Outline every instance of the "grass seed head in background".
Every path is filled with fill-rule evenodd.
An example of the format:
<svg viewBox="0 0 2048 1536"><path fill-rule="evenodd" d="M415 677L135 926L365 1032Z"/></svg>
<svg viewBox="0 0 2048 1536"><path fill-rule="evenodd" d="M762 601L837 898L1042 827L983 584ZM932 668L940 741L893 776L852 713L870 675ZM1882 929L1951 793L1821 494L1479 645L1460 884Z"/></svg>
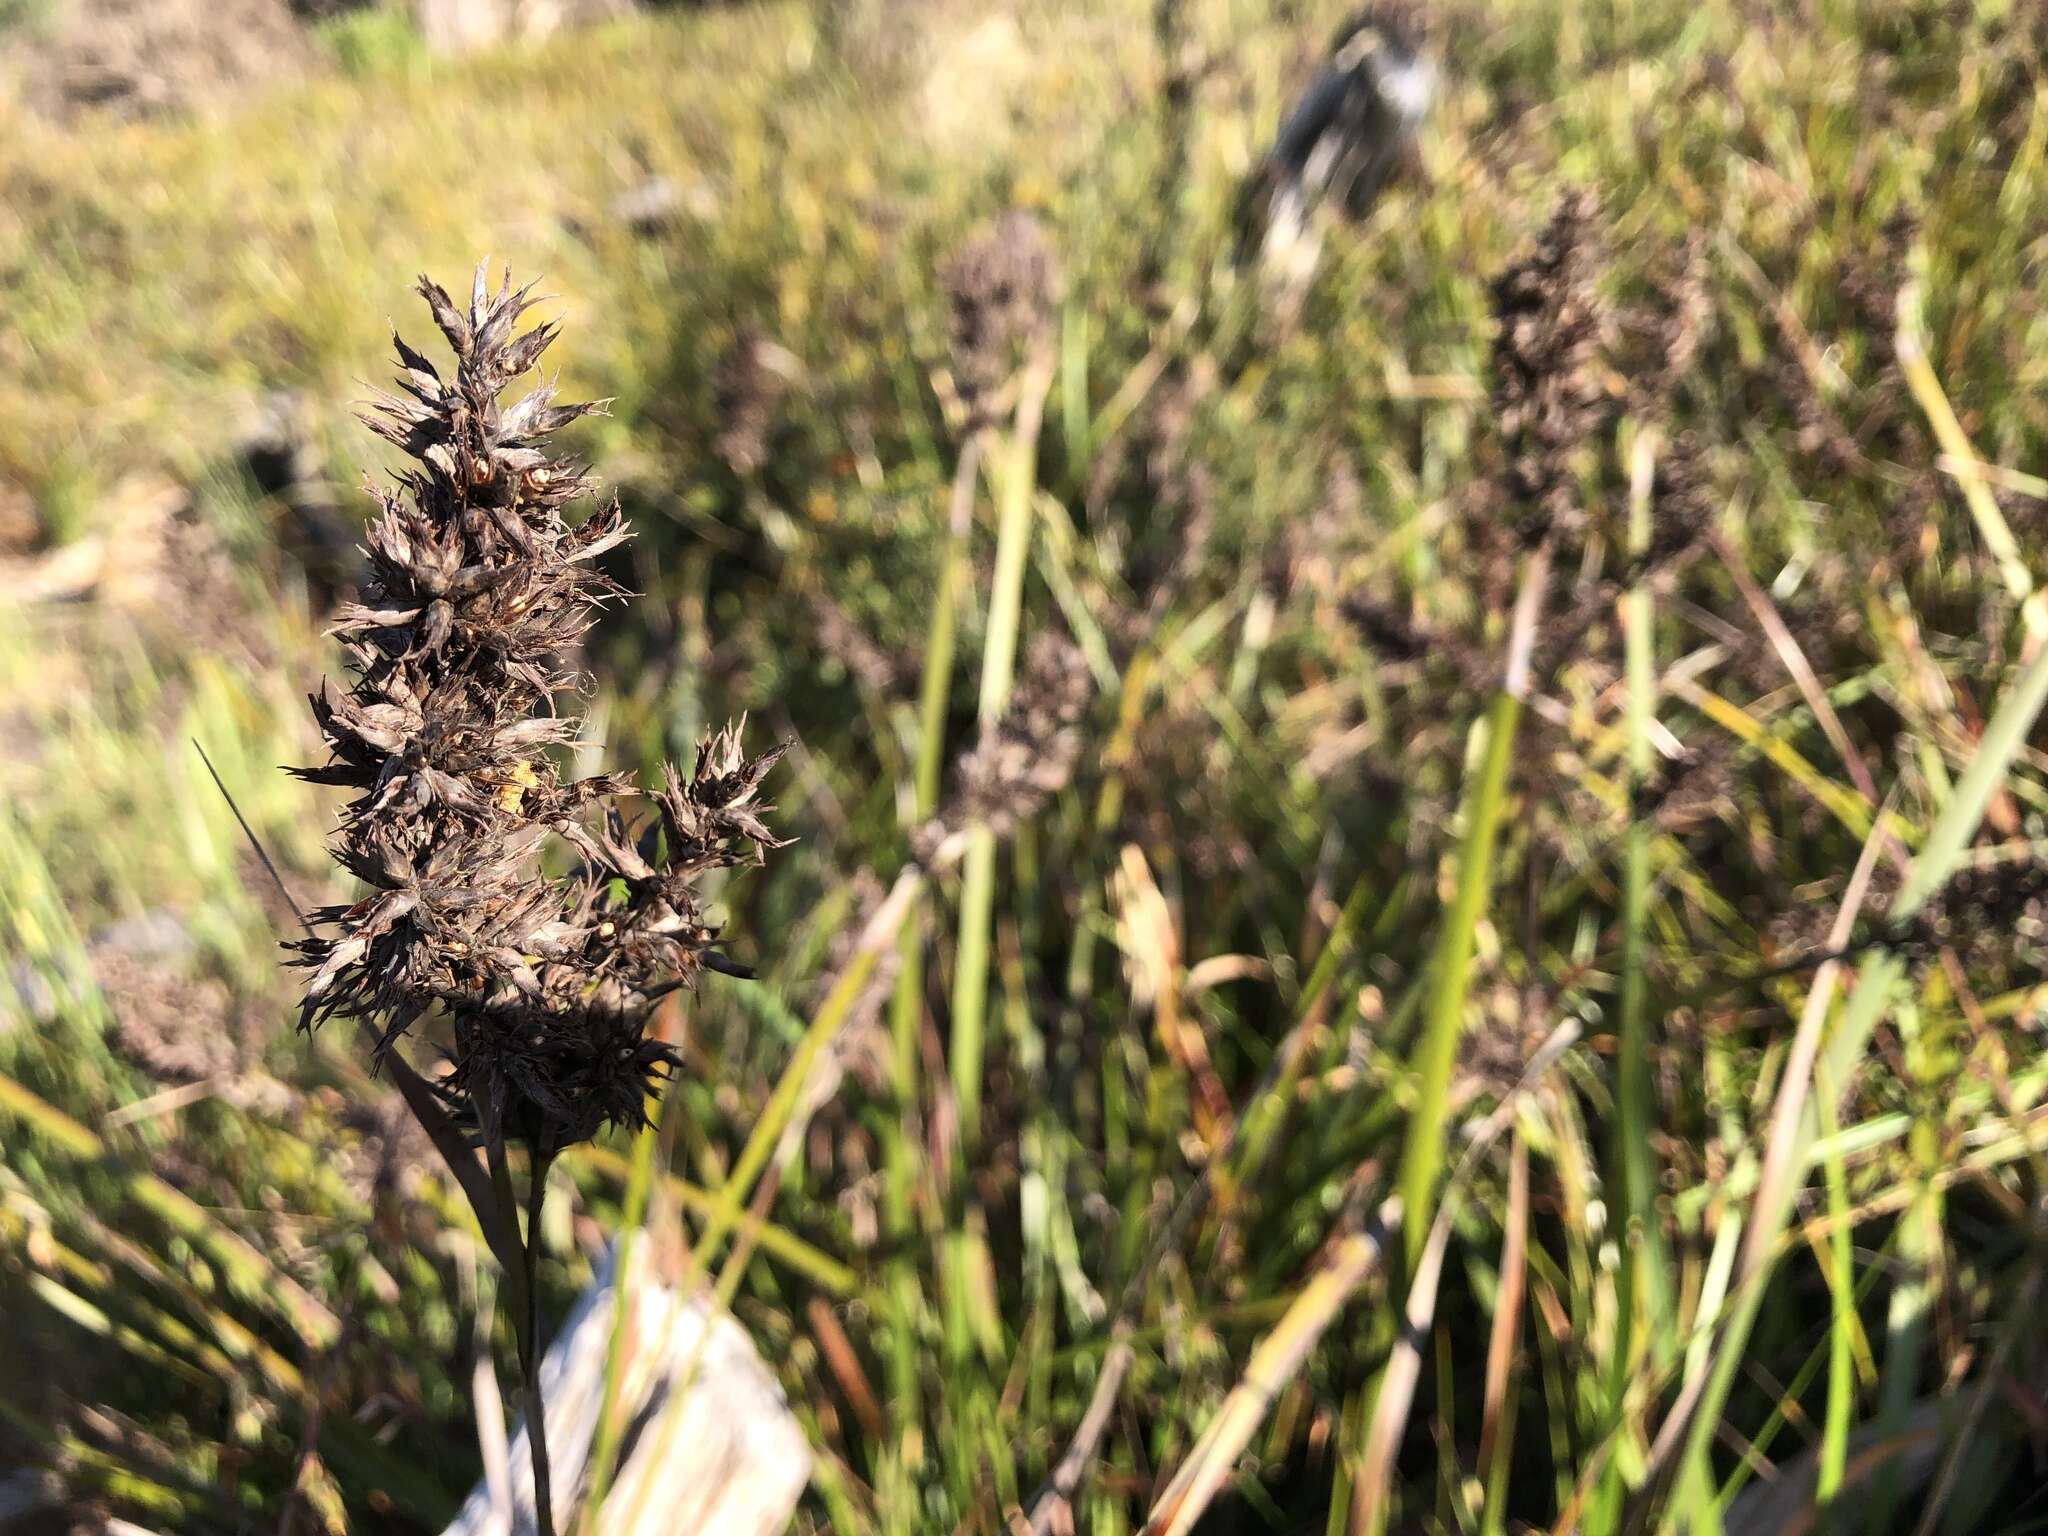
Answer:
<svg viewBox="0 0 2048 1536"><path fill-rule="evenodd" d="M600 405L558 405L546 380L506 409L497 396L536 365L558 329L546 324L513 336L532 289L490 291L480 265L466 313L426 278L419 286L456 358L451 380L396 337L402 395L379 393L363 419L418 463L385 492L365 538L371 569L361 602L344 607L336 625L356 679L344 695L325 689L311 703L332 759L300 776L356 791L331 851L370 891L361 900L316 914L333 933L293 945L308 970L302 1026L339 1014L375 1024L379 1056L432 1009L445 1009L454 1033L454 1069L442 1088L461 1121L488 1142L522 1141L543 1159L613 1123L639 1123L649 1087L674 1064L673 1053L644 1030L655 1001L698 977L717 943L694 888L706 872L755 861L775 843L757 793L779 750L749 760L731 728L702 744L691 775L668 767L647 828L630 829L618 807L639 792L618 776L564 782L549 751L575 744L576 721L555 714L556 697L584 684L563 659L605 602L626 596L593 562L629 536L615 501L571 527L563 512L591 494L592 480L545 446L550 434ZM542 875L539 856L552 836L581 854L582 869L561 879Z"/></svg>
<svg viewBox="0 0 2048 1536"><path fill-rule="evenodd" d="M941 276L948 302L948 328L956 388L968 408L972 426L985 425L995 408L991 397L1011 374L1021 351L1050 327L1059 296L1060 276L1057 258L1038 220L1021 209L1009 209L983 233L968 241L946 264Z"/></svg>
<svg viewBox="0 0 2048 1536"><path fill-rule="evenodd" d="M714 371L713 389L719 427L715 450L735 475L743 478L754 473L768 458L770 439L776 427L784 397L801 376L801 362L750 324L743 324Z"/></svg>
<svg viewBox="0 0 2048 1536"><path fill-rule="evenodd" d="M1593 193L1579 188L1564 193L1536 245L1507 268L1493 284L1493 306L1501 327L1493 351L1493 402L1508 461L1506 516L1513 521L1525 544L1532 546L1549 534L1568 531L1579 519L1577 452L1611 420L1615 410L1603 378L1603 355L1612 320L1593 286L1601 261L1596 228L1598 205Z"/></svg>
<svg viewBox="0 0 2048 1536"><path fill-rule="evenodd" d="M1033 635L1006 711L956 763L953 783L936 816L917 829L913 841L920 860L932 862L947 839L978 823L988 825L1001 840L1032 819L1072 781L1085 744L1082 724L1094 696L1094 682L1081 649L1058 628L1046 628Z"/></svg>

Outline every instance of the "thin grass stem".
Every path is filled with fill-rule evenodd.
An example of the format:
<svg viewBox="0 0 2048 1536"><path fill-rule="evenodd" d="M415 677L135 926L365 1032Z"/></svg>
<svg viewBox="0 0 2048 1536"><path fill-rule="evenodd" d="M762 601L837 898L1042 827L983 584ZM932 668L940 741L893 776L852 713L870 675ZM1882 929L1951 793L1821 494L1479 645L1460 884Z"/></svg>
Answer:
<svg viewBox="0 0 2048 1536"><path fill-rule="evenodd" d="M1891 910L1896 919L1907 919L1945 882L1956 866L2048 698L2048 650L2041 651L2025 668L1983 731L1977 750L1938 816L1914 860ZM1763 1298L1771 1254L1797 1187L1797 1179L1787 1176L1768 1181L1751 1203L1748 1219L1755 1225L1745 1251L1744 1280L1708 1372L1689 1381L1661 1427L1650 1460L1654 1469L1684 1446L1681 1479L1695 1483ZM1855 989L1824 1050L1817 1054L1815 1075L1838 1087L1845 1086L1904 971L1895 955L1883 950L1866 956L1858 969ZM1819 1129L1818 1112L1809 1104L1804 1115L1774 1125L1773 1146L1782 1167L1803 1172ZM1667 1515L1666 1529L1683 1516L1693 1530L1718 1529L1718 1518L1691 1502L1680 1500ZM1813 990L1833 989L1834 967L1825 967Z"/></svg>
<svg viewBox="0 0 2048 1536"><path fill-rule="evenodd" d="M985 640L977 711L980 730L993 731L1006 709L1014 679L1035 495L1038 440L1054 367L1050 350L1041 345L1024 374L1013 428L1005 443L997 486L999 501L997 550ZM988 825L977 822L969 831L964 860L956 947L949 1065L963 1155L971 1152L978 1142L987 1001L990 933L994 905L995 837Z"/></svg>
<svg viewBox="0 0 2048 1536"><path fill-rule="evenodd" d="M1533 553L1524 564L1504 683L1496 692L1485 720L1481 763L1467 793L1454 896L1435 950L1422 1031L1411 1058L1414 1092L1397 1183L1406 1213L1404 1248L1409 1266L1420 1258L1435 1208L1434 1192L1444 1155L1445 1102L1463 1024L1477 930L1487 908L1494 879L1494 847L1505 808L1510 765L1523 699L1529 687L1530 656L1539 592L1548 579L1549 553L1547 546Z"/></svg>

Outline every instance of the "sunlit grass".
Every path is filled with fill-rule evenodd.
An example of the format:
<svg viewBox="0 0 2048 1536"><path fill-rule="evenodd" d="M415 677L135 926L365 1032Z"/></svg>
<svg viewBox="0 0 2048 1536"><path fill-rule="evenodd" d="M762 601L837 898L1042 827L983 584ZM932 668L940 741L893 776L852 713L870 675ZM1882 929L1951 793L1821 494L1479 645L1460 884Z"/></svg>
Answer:
<svg viewBox="0 0 2048 1536"><path fill-rule="evenodd" d="M1216 264L1235 184L1339 7L1286 27L1227 0L1190 4L1186 22L1215 65L1195 91L1185 182L1162 186L1150 4L949 12L906 54L786 4L650 16L459 64L358 37L344 73L203 120L59 133L0 106L0 472L34 499L47 552L110 536L129 475L170 474L240 561L232 642L158 601L0 607L0 1295L92 1368L8 1403L7 1434L143 1518L223 1533L307 1474L304 1425L355 1529L435 1530L476 1467L466 1386L476 1240L426 1164L373 1192L369 1084L341 1028L236 1080L178 1104L121 1047L89 950L114 921L169 910L198 940L179 964L288 1026L271 970L276 912L188 741L199 737L303 899L328 898L306 795L280 778L324 657L302 597L227 463L247 398L274 385L305 392L339 478L377 455L346 415L419 268L447 279L487 250L546 277L581 339L565 389L618 397L586 447L628 496L644 628L593 637L615 767L678 751L728 709L800 742L775 784L792 849L721 893L762 981L705 986L661 1134L567 1164L574 1214L542 1275L557 1310L623 1207L697 1261L763 1346L822 1456L806 1529L1000 1532L1034 1503L1103 1390L1111 1405L1072 1492L1078 1529L1114 1536L1195 1489L1253 1528L1344 1530L1358 1478L1406 1529L1712 1527L1763 1485L1733 1445L1855 1501L1893 1430L1973 1401L2039 1270L2044 1093L2031 917L1957 967L1859 951L1846 1001L1790 960L1836 912L1860 853L1912 871L1899 914L1958 865L2025 867L2048 841L2036 603L2048 414L2048 319L2037 298L2048 118L2019 20L1829 2L1797 25L1725 3L1584 8L1543 0L1445 16L1448 84L1411 178L1360 229L1333 231L1301 324L1230 373ZM1599 192L1615 303L1641 303L1662 252L1700 235L1714 323L1664 422L1631 421L1588 456L1592 524L1551 577L1592 622L1517 708L1488 703L1511 633L1469 498L1493 473L1487 280L1539 227L1568 179ZM1006 203L1037 212L1067 277L1036 460L1019 473L1006 417L981 467L952 404L940 259ZM1038 631L1069 630L1098 684L1075 777L1019 833L920 872L905 851ZM1669 583L1610 590L1633 544L1631 476L1650 427L1700 438L1718 541ZM757 473L721 463L713 379L742 321L802 362ZM1956 1453L1955 1528L2022 1529L2019 1417L1994 1413ZM1567 1022L1579 1033L1469 1169L1460 1154L1539 1042ZM635 233L612 205L656 177L676 192L671 225ZM818 1343L814 1300L849 1338L864 1394ZM1426 637L1406 656L1358 616L1366 603ZM1377 1447L1373 1390L1394 1357L1402 1396ZM833 650L828 601L886 664ZM123 1412L155 1438L106 1436L77 1407ZM8 998L23 961L56 1011ZM962 463L973 514L954 540L951 482ZM1208 521L1189 553L1189 466Z"/></svg>

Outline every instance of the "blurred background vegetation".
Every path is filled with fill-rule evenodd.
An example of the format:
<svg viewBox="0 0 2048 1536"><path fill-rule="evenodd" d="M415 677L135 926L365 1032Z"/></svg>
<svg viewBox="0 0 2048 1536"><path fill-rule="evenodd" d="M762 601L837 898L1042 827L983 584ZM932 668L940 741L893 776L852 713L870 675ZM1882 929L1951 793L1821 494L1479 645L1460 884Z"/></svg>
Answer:
<svg viewBox="0 0 2048 1536"><path fill-rule="evenodd" d="M201 742L303 905L344 895L320 851L330 807L277 769L319 755L306 712L380 447L350 419L423 270L454 286L485 251L547 282L566 394L614 401L578 440L638 529L616 572L644 598L590 638L592 771L679 756L728 716L797 745L774 782L787 849L722 892L746 984L713 976L681 1012L687 1062L657 1135L564 1160L546 1283L558 1318L619 1225L633 1167L656 1167L652 1229L699 1242L722 1190L766 1213L714 1270L816 1447L801 1530L999 1532L1032 1508L1117 1351L1130 1361L1067 1518L1089 1533L1137 1531L1265 1340L1307 1351L1227 1466L1202 1530L1344 1531L1405 1288L1374 1271L1311 1328L1302 1307L1395 1180L1477 739L1506 635L1489 283L1576 184L1598 195L1602 295L1619 318L1678 305L1694 351L1649 420L1622 362L1605 381L1618 418L1581 467L1588 527L1561 557L1535 691L1515 742L1443 1126L1482 1120L1561 1023L1580 1033L1462 1180L1384 1517L1401 1530L1805 1529L1817 1476L1844 1531L2048 1529L2039 896L2048 784L2026 613L2048 521L2048 9L2035 1L1444 0L1427 11L1443 83L1411 169L1362 225L1332 230L1296 318L1253 320L1224 263L1236 190L1344 14L1321 0L841 0L498 17L462 52L432 8L0 4L0 676L0 1486L48 1473L81 1529L116 1514L160 1531L438 1531L480 1471L469 1382L494 1314L470 1218L345 1026L298 1038L275 943L293 927L191 744ZM943 865L882 965L825 1004L976 740L1000 508L1028 526L1013 735L1028 767L980 900ZM1813 1094L1829 1110L1781 1229L1755 1192L1816 958L1866 841L1924 868L1978 875L1851 995ZM949 332L968 241L1015 238L1025 210L1059 269L1041 433L998 411L959 537L950 510L971 419ZM1632 717L1621 624L1631 480L1661 440L1693 455L1706 545L1656 591L1647 711ZM1706 1432L1660 1460L1658 1428L1725 1357ZM1646 1030L1643 1105L1616 1093L1627 988ZM782 1133L760 1187L729 1181L769 1106ZM1770 1249L1746 1322L1730 1281L1746 1239ZM830 1044L791 1102L772 1097L805 1041ZM1622 1204L1621 1164L1643 1148L1655 1183Z"/></svg>

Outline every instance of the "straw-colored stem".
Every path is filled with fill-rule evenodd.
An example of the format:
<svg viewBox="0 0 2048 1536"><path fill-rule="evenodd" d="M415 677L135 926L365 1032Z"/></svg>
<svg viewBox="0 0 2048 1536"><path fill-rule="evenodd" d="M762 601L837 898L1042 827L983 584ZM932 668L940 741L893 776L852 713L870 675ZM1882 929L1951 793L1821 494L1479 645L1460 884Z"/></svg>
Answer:
<svg viewBox="0 0 2048 1536"><path fill-rule="evenodd" d="M1670 1302L1661 1235L1652 1206L1656 1175L1651 1146L1654 1117L1647 1054L1650 1021L1645 965L1650 875L1651 828L1632 806L1624 856L1622 995L1617 1061L1617 1167L1621 1175L1623 1227L1631 1261L1624 1264L1624 1296L1633 1280L1647 1311L1646 1321L1652 1338L1661 1337ZM1627 680L1628 766L1632 795L1640 795L1653 769L1652 735L1657 689L1653 649L1653 598L1645 583L1624 598L1625 656ZM1632 509L1629 547L1634 555L1646 552L1649 545L1648 488L1645 484ZM1625 1310L1621 1321L1624 1338L1631 1322ZM1627 1351L1618 1341L1616 1355L1625 1360Z"/></svg>
<svg viewBox="0 0 2048 1536"><path fill-rule="evenodd" d="M1505 1508L1518 1398L1512 1382L1518 1363L1523 1299L1526 1287L1526 1263L1529 1194L1528 1155L1526 1142L1517 1134L1511 1144L1499 1287L1490 1332L1484 1379L1484 1414L1477 1464L1483 1483L1482 1536L1506 1536Z"/></svg>
<svg viewBox="0 0 2048 1536"><path fill-rule="evenodd" d="M1349 1234L1333 1245L1325 1261L1296 1296L1278 1324L1256 1346L1238 1383L1233 1387L1154 1505L1146 1530L1168 1536L1182 1536L1193 1527L1237 1465L1239 1457L1278 1394L1301 1369L1311 1351L1354 1292L1379 1264L1388 1229L1402 1218L1398 1198L1385 1201L1364 1231Z"/></svg>

